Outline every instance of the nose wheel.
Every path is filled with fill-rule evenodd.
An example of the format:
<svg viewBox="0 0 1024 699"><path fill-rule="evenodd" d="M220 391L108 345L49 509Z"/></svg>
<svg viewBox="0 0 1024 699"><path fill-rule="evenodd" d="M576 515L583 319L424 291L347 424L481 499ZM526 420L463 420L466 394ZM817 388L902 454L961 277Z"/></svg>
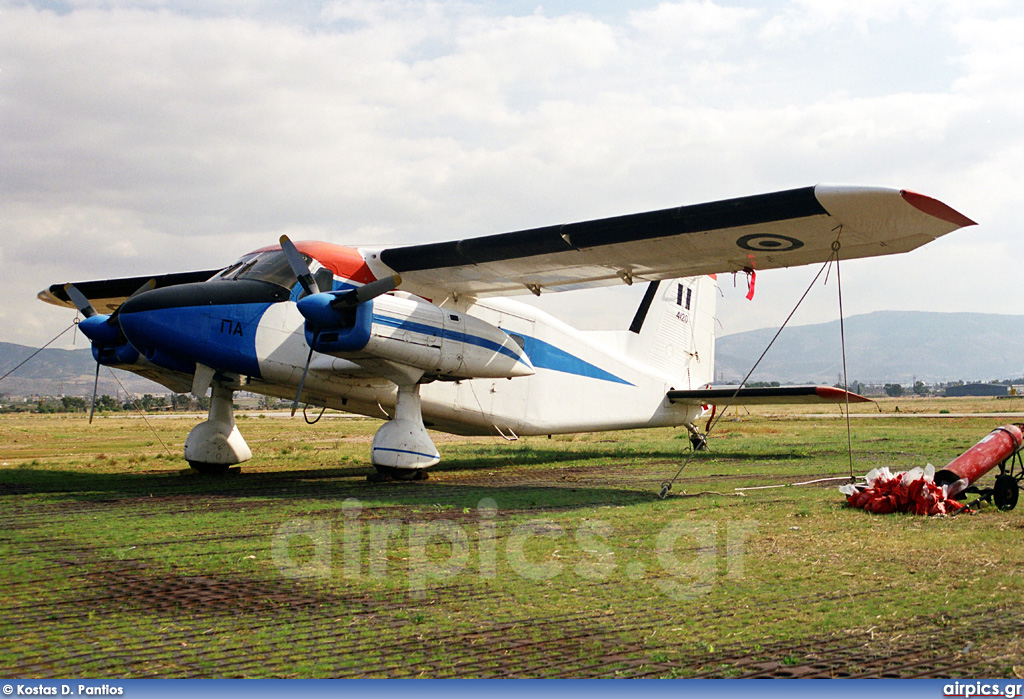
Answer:
<svg viewBox="0 0 1024 699"><path fill-rule="evenodd" d="M251 459L252 453L238 429L233 416L232 390L214 383L208 419L194 427L186 439L184 450L185 458L193 469L202 473L223 473L228 471L230 467Z"/></svg>

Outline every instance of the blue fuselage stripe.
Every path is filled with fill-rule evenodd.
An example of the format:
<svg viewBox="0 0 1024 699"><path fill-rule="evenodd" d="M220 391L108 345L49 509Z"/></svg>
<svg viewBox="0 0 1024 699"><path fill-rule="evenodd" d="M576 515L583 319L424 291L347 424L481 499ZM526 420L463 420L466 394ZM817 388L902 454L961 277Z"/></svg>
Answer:
<svg viewBox="0 0 1024 699"><path fill-rule="evenodd" d="M553 345L536 338L520 335L524 340L524 352L535 368L542 368L575 375L632 386L631 382L625 380ZM410 320L390 317L374 313L373 322L385 326L432 336L440 336L446 339L475 345L500 353L525 364L524 360L510 348L488 339L453 330L448 330Z"/></svg>
<svg viewBox="0 0 1024 699"><path fill-rule="evenodd" d="M535 368L541 368L616 383L632 386L635 385L574 355L551 344L533 337L524 336L525 350Z"/></svg>
<svg viewBox="0 0 1024 699"><path fill-rule="evenodd" d="M477 346L502 354L522 363L526 364L523 358L508 347L502 345L485 338L458 331L440 328L430 325L409 320L390 317L374 313L372 322L385 326L405 331L414 332L426 335L441 337L445 339Z"/></svg>

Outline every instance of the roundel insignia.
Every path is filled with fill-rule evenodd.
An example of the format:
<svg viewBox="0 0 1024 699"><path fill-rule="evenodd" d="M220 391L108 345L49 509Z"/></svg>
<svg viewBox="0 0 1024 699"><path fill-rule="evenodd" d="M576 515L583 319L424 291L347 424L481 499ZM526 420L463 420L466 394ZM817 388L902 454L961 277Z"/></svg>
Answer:
<svg viewBox="0 0 1024 699"><path fill-rule="evenodd" d="M747 250L769 252L784 252L794 250L802 247L804 243L797 239L782 235L761 233L742 236L736 241L738 246Z"/></svg>

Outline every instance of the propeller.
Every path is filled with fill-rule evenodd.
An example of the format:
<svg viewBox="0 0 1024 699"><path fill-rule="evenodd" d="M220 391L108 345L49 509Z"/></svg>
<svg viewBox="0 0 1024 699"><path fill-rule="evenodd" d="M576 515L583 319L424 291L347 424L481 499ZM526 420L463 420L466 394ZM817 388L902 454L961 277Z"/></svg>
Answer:
<svg viewBox="0 0 1024 699"><path fill-rule="evenodd" d="M98 386L98 380L101 366L99 360L96 363L96 368L94 380L94 387L92 395L89 418L89 424L92 424L96 406Z"/></svg>
<svg viewBox="0 0 1024 699"><path fill-rule="evenodd" d="M76 287L71 283L67 283L64 288L69 298L85 319L90 319L99 315L86 296ZM100 370L100 363L97 357L96 367L89 419L89 424L92 424L95 410L98 388L98 381ZM83 328L83 332L92 341L92 333L86 330L94 324L90 324ZM108 324L113 317L112 315L105 320Z"/></svg>
<svg viewBox="0 0 1024 699"><path fill-rule="evenodd" d="M366 284L361 287L341 293L322 292L305 297L301 302L300 311L314 309L321 311L315 314L315 318L322 322L324 314L322 306L325 305L334 312L366 302L395 289L401 282L401 275L393 275ZM313 328L313 337L296 396L292 406L291 415L293 418L299 404L315 346L320 333L320 325L304 313L308 324Z"/></svg>
<svg viewBox="0 0 1024 699"><path fill-rule="evenodd" d="M79 312L87 319L98 316L107 324L119 327L117 317L120 306L110 315L104 316L98 313L84 294L71 282L63 286L66 293ZM156 285L156 279L149 279L128 297L130 299L144 292L154 289ZM87 328L98 325L96 321L82 328L84 333L91 339L96 339L91 336Z"/></svg>
<svg viewBox="0 0 1024 699"><path fill-rule="evenodd" d="M310 270L305 260L287 235L282 235L279 240L280 244L293 273L308 296L320 293L317 283ZM302 393L319 331L314 328L313 340L310 344L310 348L301 378L298 386L298 390L291 409L291 418L295 415Z"/></svg>
<svg viewBox="0 0 1024 699"><path fill-rule="evenodd" d="M291 417L294 417L303 392L304 385L310 365L312 356L319 331L315 329L314 334L313 341L310 345L309 353L308 353L303 372L299 383L297 392L291 408Z"/></svg>
<svg viewBox="0 0 1024 699"><path fill-rule="evenodd" d="M111 315L103 315L99 314L85 295L73 283L67 283L64 288L69 298L85 319L79 325L82 331L94 345L105 346L120 344L126 342L117 319L120 306ZM96 405L100 367L99 353L95 353L96 361L96 368L89 420L90 425L94 416ZM156 287L156 279L150 279L131 294L130 298Z"/></svg>
<svg viewBox="0 0 1024 699"><path fill-rule="evenodd" d="M282 235L279 240L288 262L299 283L301 284L307 295L319 293L319 289L316 281L302 255L297 249L287 235Z"/></svg>
<svg viewBox="0 0 1024 699"><path fill-rule="evenodd" d="M357 288L335 296L334 300L328 302L331 308L336 310L354 306L393 290L401 284L401 276L396 274L366 284Z"/></svg>
<svg viewBox="0 0 1024 699"><path fill-rule="evenodd" d="M312 340L294 401L290 412L293 418L301 398L314 350L318 340L324 315L321 307L326 306L335 311L356 306L395 289L402 281L400 275L395 275L371 282L355 289L340 293L320 290L304 258L286 234L282 235L279 240L294 275L307 294L300 306L301 313L304 306L308 309L316 308L321 310L313 320L304 312L308 324L312 329Z"/></svg>
<svg viewBox="0 0 1024 699"><path fill-rule="evenodd" d="M86 318L90 318L98 314L87 298L71 282L63 286L66 293L79 312Z"/></svg>

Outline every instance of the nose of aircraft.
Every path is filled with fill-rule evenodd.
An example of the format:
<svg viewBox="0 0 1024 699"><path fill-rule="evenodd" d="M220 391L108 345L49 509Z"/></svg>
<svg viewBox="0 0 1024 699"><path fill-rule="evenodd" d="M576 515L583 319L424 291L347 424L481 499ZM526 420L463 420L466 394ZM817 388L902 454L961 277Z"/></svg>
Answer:
<svg viewBox="0 0 1024 699"><path fill-rule="evenodd" d="M194 364L196 351L201 354L206 344L204 314L208 296L202 288L206 283L193 283L148 291L126 300L120 308L118 315L122 330L129 343L150 361L174 370L189 371Z"/></svg>
<svg viewBox="0 0 1024 699"><path fill-rule="evenodd" d="M287 300L290 294L289 290L276 285L256 280L219 280L176 285L144 292L127 300L120 308L120 314L135 314L148 311L223 305L231 305L255 303L273 303Z"/></svg>
<svg viewBox="0 0 1024 699"><path fill-rule="evenodd" d="M259 376L255 351L255 330L264 311L273 303L286 300L290 292L282 287L254 280L232 280L185 284L144 292L126 301L119 310L119 318L122 329L129 342L152 362L180 371L191 371L191 366L198 362L220 369Z"/></svg>

